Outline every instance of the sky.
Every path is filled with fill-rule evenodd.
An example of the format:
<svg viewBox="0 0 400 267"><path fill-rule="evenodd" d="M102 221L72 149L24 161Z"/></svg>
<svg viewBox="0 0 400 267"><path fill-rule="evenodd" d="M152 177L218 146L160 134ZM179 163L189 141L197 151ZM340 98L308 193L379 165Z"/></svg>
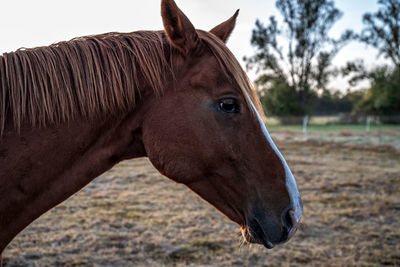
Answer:
<svg viewBox="0 0 400 267"><path fill-rule="evenodd" d="M128 32L140 30L158 30L163 28L160 12L160 0L62 0L0 0L0 54L16 50L21 47L33 47L47 45L60 41L68 40L75 37L110 32ZM275 7L275 0L176 0L177 4L198 29L208 30L232 16L237 9L241 9L236 27L229 41L228 46L244 67L243 56L250 56L254 54L254 50L250 43L251 33L257 18L266 23L270 15L280 16ZM366 12L373 12L377 10L376 0L336 0L335 4L344 14L331 31L331 36L339 36L345 29L350 28L358 32L362 27L362 15ZM334 61L334 65L341 66L347 61L361 58L370 66L377 63L384 63L384 59L377 59L377 51L359 43L351 43L338 54ZM329 86L344 92L348 87L347 82L342 78L334 77ZM257 74L253 72L248 72L250 78L255 79Z"/></svg>

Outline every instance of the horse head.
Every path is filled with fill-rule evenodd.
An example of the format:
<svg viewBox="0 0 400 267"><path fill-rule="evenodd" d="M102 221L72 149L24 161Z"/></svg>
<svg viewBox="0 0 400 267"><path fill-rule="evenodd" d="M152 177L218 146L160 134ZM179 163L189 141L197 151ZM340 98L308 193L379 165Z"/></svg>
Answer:
<svg viewBox="0 0 400 267"><path fill-rule="evenodd" d="M244 72L225 44L234 28L238 11L231 18L207 32L195 29L191 22L177 6L173 0L162 0L162 16L165 30L163 36L175 51L170 55L174 74L166 83L162 96L153 98L146 104L147 111L143 119L142 139L146 154L154 166L163 174L176 182L184 184L232 220L240 225L245 239L250 242L262 244L269 248L286 241L295 233L302 215L302 204L295 180L285 160L273 142L265 127L259 101Z"/></svg>

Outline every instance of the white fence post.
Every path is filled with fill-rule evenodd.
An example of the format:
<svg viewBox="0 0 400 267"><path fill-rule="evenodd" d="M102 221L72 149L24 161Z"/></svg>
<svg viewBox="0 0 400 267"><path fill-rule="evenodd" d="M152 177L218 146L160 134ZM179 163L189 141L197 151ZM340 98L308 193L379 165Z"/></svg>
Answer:
<svg viewBox="0 0 400 267"><path fill-rule="evenodd" d="M307 126L309 118L309 116L307 115L303 117L303 133L305 137L307 134Z"/></svg>
<svg viewBox="0 0 400 267"><path fill-rule="evenodd" d="M382 144L382 140L381 129L381 123L380 116L378 116L377 115L376 120L378 127L378 128L379 144Z"/></svg>
<svg viewBox="0 0 400 267"><path fill-rule="evenodd" d="M371 116L367 116L366 123L366 132L369 132L370 130Z"/></svg>

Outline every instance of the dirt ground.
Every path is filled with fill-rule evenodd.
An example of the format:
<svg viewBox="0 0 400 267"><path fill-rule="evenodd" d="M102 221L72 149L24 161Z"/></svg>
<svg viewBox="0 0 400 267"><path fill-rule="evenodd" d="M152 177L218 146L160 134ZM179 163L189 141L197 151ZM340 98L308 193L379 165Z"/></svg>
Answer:
<svg viewBox="0 0 400 267"><path fill-rule="evenodd" d="M294 173L303 199L304 209L303 226L289 243L270 250L260 246L243 244L239 228L186 188L159 175L146 159L138 159L124 162L97 179L67 201L45 214L16 237L3 254L5 266L221 266L400 266L400 154L389 147L314 141L281 141L278 146L285 156Z"/></svg>

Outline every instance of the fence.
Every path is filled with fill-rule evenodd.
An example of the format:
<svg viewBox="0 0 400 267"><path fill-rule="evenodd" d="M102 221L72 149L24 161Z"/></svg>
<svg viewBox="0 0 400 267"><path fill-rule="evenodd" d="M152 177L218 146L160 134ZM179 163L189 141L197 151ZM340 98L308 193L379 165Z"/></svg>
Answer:
<svg viewBox="0 0 400 267"><path fill-rule="evenodd" d="M373 115L357 115L346 113L341 113L341 114L326 116L313 116L307 117L299 116L289 116L281 117L267 116L267 124L272 125L320 125L343 124L363 124L368 125L375 124L400 124L400 115L383 116Z"/></svg>

